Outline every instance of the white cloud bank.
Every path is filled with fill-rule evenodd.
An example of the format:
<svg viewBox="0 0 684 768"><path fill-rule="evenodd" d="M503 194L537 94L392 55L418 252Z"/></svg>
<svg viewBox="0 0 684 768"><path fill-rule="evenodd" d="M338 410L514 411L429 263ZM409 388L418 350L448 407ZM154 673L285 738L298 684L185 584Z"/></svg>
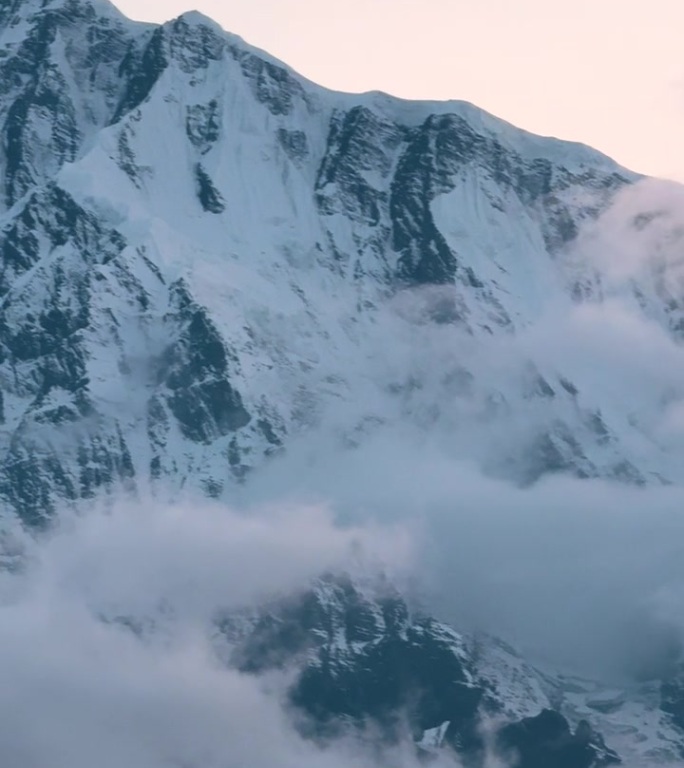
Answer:
<svg viewBox="0 0 684 768"><path fill-rule="evenodd" d="M2 663L0 694L0 764L14 768L122 768L235 768L248 766L348 768L375 764L360 744L339 744L325 751L301 739L292 727L281 699L285 689L278 681L246 677L221 665L210 642L210 619L218 611L305 587L309 580L328 568L346 568L362 559L388 558L399 565L409 549L402 531L336 527L327 511L317 508L275 508L242 514L204 503L167 505L118 503L82 517L67 516L37 543L23 536L23 566L17 570L0 572L0 656ZM397 753L396 766L410 765L411 751Z"/></svg>
<svg viewBox="0 0 684 768"><path fill-rule="evenodd" d="M429 607L462 631L483 630L503 637L540 662L605 679L662 672L678 653L684 625L684 612L674 607L684 605L684 489L676 486L638 488L608 482L552 477L524 490L484 475L476 467L449 453L438 435L433 439L403 430L381 434L353 451L333 452L301 473L292 456L287 464L287 475L302 478L293 498L334 498L341 517L347 521L373 520L380 524L406 526L415 544L415 570ZM268 472L260 479L269 484Z"/></svg>

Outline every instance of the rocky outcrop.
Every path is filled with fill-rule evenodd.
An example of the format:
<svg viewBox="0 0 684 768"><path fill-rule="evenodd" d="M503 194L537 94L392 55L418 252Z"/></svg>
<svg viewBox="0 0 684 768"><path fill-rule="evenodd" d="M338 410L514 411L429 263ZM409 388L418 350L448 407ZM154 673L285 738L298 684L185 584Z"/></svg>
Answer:
<svg viewBox="0 0 684 768"><path fill-rule="evenodd" d="M506 725L496 735L496 748L505 758L513 760L517 768L546 768L550 766L557 768L601 768L622 763L619 757L613 750L607 748L601 736L595 732L586 721L581 721L573 734L566 719L556 711L545 710L533 718L526 718L519 722Z"/></svg>
<svg viewBox="0 0 684 768"><path fill-rule="evenodd" d="M477 654L471 642L446 625L424 615L414 615L405 600L386 583L361 586L347 577L331 576L319 581L311 591L241 614L223 617L218 625L231 650L230 662L247 674L260 674L276 668L299 670L289 692L290 701L307 719L297 719L307 736L325 741L353 730L376 729L388 744L407 739L415 744L418 755L452 750L470 767L482 766L491 748L503 759L515 758L520 768L599 768L621 762L586 721L578 722L575 732L561 712L545 709L536 716L506 723L497 719L493 737L487 733L486 721L506 708L501 694L514 681L503 678L495 685L480 674Z"/></svg>

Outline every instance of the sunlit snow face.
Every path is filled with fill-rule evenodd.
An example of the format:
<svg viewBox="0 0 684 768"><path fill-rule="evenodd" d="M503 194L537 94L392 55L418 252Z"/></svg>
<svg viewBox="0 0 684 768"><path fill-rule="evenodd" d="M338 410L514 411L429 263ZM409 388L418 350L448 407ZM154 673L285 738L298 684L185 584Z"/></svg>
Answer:
<svg viewBox="0 0 684 768"><path fill-rule="evenodd" d="M684 163L677 152L684 115L684 69L681 62L679 30L684 27L684 5L678 0L655 0L647 5L616 0L551 3L543 1L472 0L353 0L343 3L302 0L234 0L228 4L222 0L150 0L117 0L117 5L134 18L160 22L195 8L214 18L228 30L265 49L322 85L348 91L383 90L406 98L467 100L530 131L588 143L637 171L684 180Z"/></svg>

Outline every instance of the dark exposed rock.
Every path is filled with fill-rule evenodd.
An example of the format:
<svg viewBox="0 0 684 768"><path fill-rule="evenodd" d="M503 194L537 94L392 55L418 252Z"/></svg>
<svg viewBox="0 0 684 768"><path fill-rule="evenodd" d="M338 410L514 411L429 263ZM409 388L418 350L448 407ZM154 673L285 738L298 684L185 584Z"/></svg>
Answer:
<svg viewBox="0 0 684 768"><path fill-rule="evenodd" d="M542 209L548 222L545 237L550 248L558 249L577 235L577 222L556 194L577 181L569 174L554 167L545 159L526 161L490 136L477 133L465 119L455 114L431 116L421 126L411 129L382 119L368 108L359 106L345 112L336 112L331 121L326 154L319 169L316 187L316 199L323 215L339 213L378 229L373 245L390 243L399 256L395 278L411 285L452 283L457 276L459 259L435 224L431 208L434 198L453 190L466 166L475 164L487 170L496 183L516 194L526 206ZM464 267L462 278L464 283L485 293L487 288L470 267ZM391 173L390 194L368 182L367 170L386 178ZM627 181L616 174L609 182L616 190Z"/></svg>
<svg viewBox="0 0 684 768"><path fill-rule="evenodd" d="M294 131L281 128L276 132L281 145L290 159L296 164L301 164L307 157L309 153L308 140L306 134L302 131L294 130Z"/></svg>
<svg viewBox="0 0 684 768"><path fill-rule="evenodd" d="M259 674L274 668L294 667L299 670L288 694L293 705L308 716L301 727L307 736L323 740L343 734L349 729L364 729L370 726L389 743L408 738L419 745L425 732L445 726L441 748L455 750L468 768L482 768L487 748L479 725L482 715L501 708L496 699L497 693L479 679L473 650L457 632L427 616L413 615L404 599L386 584L361 587L346 577L329 577L299 596L280 599L253 613L223 617L218 625L233 647L232 663L247 674ZM579 723L574 734L563 715L549 709L535 717L499 726L494 738L500 756L516 755L522 768L600 768L620 762L618 757L584 721Z"/></svg>
<svg viewBox="0 0 684 768"><path fill-rule="evenodd" d="M95 436L87 442L82 442L79 448L78 459L80 470L80 488L79 497L84 498L92 498L104 487L110 487L116 483L125 484L125 480L132 480L135 476L135 471L131 459L130 453L122 435L118 433L118 444L106 443L101 437Z"/></svg>
<svg viewBox="0 0 684 768"><path fill-rule="evenodd" d="M404 600L391 590L376 599L364 595L349 579L329 579L323 581L317 589L279 604L256 618L247 637L242 637L235 653L235 660L242 671L257 672L286 665L296 658L305 664L290 693L293 704L313 718L318 736L337 734L344 724L364 727L370 720L383 729L388 739L398 739L407 719L414 738L447 720L451 721L450 738L455 742L474 738L478 708L483 691L475 685L458 635L432 619L412 617ZM230 635L232 626L228 620L223 629Z"/></svg>
<svg viewBox="0 0 684 768"><path fill-rule="evenodd" d="M205 154L217 140L220 134L220 125L219 106L217 100L213 99L206 104L200 104L187 107L186 130L189 139L201 154Z"/></svg>
<svg viewBox="0 0 684 768"><path fill-rule="evenodd" d="M46 5L31 0L20 3L3 3L0 17L6 24L21 16L28 27L26 36L11 53L0 60L0 95L5 101L5 110L0 109L0 143L3 161L1 178L5 203L10 206L37 185L50 180L63 164L76 159L89 132L108 123L119 111L117 107L129 89L123 66L126 57L136 57L137 40L132 40L113 6L110 13L100 14L87 0L65 0L61 3ZM78 90L71 87L70 80L75 83Z"/></svg>
<svg viewBox="0 0 684 768"><path fill-rule="evenodd" d="M239 63L243 73L257 99L275 116L291 114L296 100L305 100L304 90L299 82L285 67L279 66L239 46L230 46L230 53Z"/></svg>
<svg viewBox="0 0 684 768"><path fill-rule="evenodd" d="M355 107L348 112L335 114L331 122L326 154L318 171L316 186L316 199L321 210L326 216L339 212L355 220L374 226L380 223L382 207L386 207L387 195L373 187L364 176L365 171L379 172L381 176L388 176L392 168L392 155L401 141L403 133L397 126L381 120L371 111L363 107Z"/></svg>
<svg viewBox="0 0 684 768"><path fill-rule="evenodd" d="M390 209L393 228L392 243L395 250L400 254L398 278L416 284L452 282L455 276L458 260L437 228L430 209L431 203L436 195L448 191L451 187L446 170L443 165L445 142L455 144L457 156L463 151L459 138L451 129L451 122L448 117L431 118L419 129L414 132L400 160L392 186Z"/></svg>
<svg viewBox="0 0 684 768"><path fill-rule="evenodd" d="M183 72L192 74L200 70L206 69L210 62L221 60L227 48L225 40L222 35L218 34L214 26L207 17L202 24L202 16L195 13L182 15L167 25L169 31L168 42L171 57L178 62ZM191 16L200 16L196 22Z"/></svg>
<svg viewBox="0 0 684 768"><path fill-rule="evenodd" d="M27 525L34 526L42 526L49 520L55 509L54 491L62 499L74 501L77 497L77 489L75 480L55 452L45 452L42 446L26 443L17 437L4 460L0 480L0 494L16 510Z"/></svg>
<svg viewBox="0 0 684 768"><path fill-rule="evenodd" d="M684 731L684 675L680 668L677 673L670 674L661 684L660 690L661 700L661 709L666 713L671 716L672 720L676 726Z"/></svg>
<svg viewBox="0 0 684 768"><path fill-rule="evenodd" d="M216 214L222 213L225 209L225 203L220 193L203 167L198 163L195 168L195 173L197 188L197 193L200 203L205 211Z"/></svg>
<svg viewBox="0 0 684 768"><path fill-rule="evenodd" d="M176 321L179 325L179 335L173 345L166 351L158 373L159 379L169 390L166 400L186 437L196 442L208 442L215 437L226 435L245 426L251 421L251 417L244 407L241 395L229 382L229 357L220 335L208 318L205 311L190 301L184 288L180 285L175 289L178 312Z"/></svg>
<svg viewBox="0 0 684 768"><path fill-rule="evenodd" d="M148 42L141 53L137 46L131 45L121 62L119 70L121 75L126 77L128 85L112 118L112 122L116 122L125 114L132 111L145 101L157 81L168 65L169 61L165 45L165 33L163 28L157 28L150 34Z"/></svg>
<svg viewBox="0 0 684 768"><path fill-rule="evenodd" d="M613 751L607 748L601 737L593 731L586 721L581 721L573 734L566 719L558 713L551 710L545 710L537 716L504 726L498 733L496 737L497 748L504 756L512 758L517 768L589 768L600 768L621 763L619 756Z"/></svg>
<svg viewBox="0 0 684 768"><path fill-rule="evenodd" d="M534 436L523 448L514 463L514 473L520 478L523 485L530 485L545 475L561 473L565 473L582 478L595 477L596 469L583 452L581 444L566 423L558 421L550 429Z"/></svg>

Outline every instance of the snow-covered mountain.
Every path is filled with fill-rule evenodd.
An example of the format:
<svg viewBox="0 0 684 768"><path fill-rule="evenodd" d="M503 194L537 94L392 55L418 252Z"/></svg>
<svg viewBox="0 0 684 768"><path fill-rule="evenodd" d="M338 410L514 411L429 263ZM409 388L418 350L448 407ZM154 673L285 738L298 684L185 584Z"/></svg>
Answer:
<svg viewBox="0 0 684 768"><path fill-rule="evenodd" d="M472 768L485 765L488 750L503 760L515 753L515 768L551 767L594 768L618 764L622 761L585 720L577 718L575 733L560 710L562 696L558 682L542 676L519 659L513 651L489 638L473 641L428 616L415 615L400 594L386 584L358 583L345 576L328 576L317 581L309 591L226 617L218 623L217 643L230 663L247 674L260 674L273 669L296 666L297 671L288 694L294 707L308 716L304 724L308 736L323 741L357 729L376 728L382 740L399 741L404 738L415 743L418 754L428 756L451 750ZM483 719L492 722L491 729L483 728Z"/></svg>
<svg viewBox="0 0 684 768"><path fill-rule="evenodd" d="M131 22L105 0L7 0L0 9L0 313L0 380L2 396L0 494L26 521L39 522L63 501L74 501L117 486L144 490L159 480L219 497L299 434L325 432L347 445L396 422L444 430L458 449L490 472L527 484L549 471L618 478L640 483L675 479L676 463L658 435L659 417L679 393L655 387L641 400L615 396L622 372L613 381L585 375L591 361L526 343L559 311L605 306L617 297L673 339L682 333L682 294L663 264L616 281L598 262L580 258L575 245L637 176L587 147L531 136L465 103L410 103L381 94L347 95L325 91L195 12L159 27ZM647 210L626 223L627 236L652 227L657 214Z"/></svg>
<svg viewBox="0 0 684 768"><path fill-rule="evenodd" d="M358 729L375 728L384 740L413 740L419 753L436 754L453 750L468 768L480 768L498 758L504 766L512 753L514 768L595 768L618 764L634 768L681 764L684 757L684 732L682 728L682 683L676 677L661 686L651 681L613 689L585 679L543 671L528 663L505 643L486 635L466 636L412 606L387 582L327 575L306 591L219 618L215 644L226 661L249 675L260 675L278 668L296 669L287 695L297 711L307 715L302 726L309 737L324 741Z"/></svg>
<svg viewBox="0 0 684 768"><path fill-rule="evenodd" d="M587 147L530 135L463 102L407 102L378 93L351 95L325 91L195 12L160 26L131 22L105 0L0 0L0 499L28 525L44 524L58 508L124 489L142 494L187 489L225 500L268 463L305 445L313 455L324 446L347 452L395 427L432 440L491 474L525 486L552 472L640 484L681 482L684 369L678 356L684 327L682 191L647 181ZM315 718L324 740L329 726L370 720L390 734L400 715L425 756L448 744L476 766L484 748L481 715L504 718L492 737L499 755L516 752L523 766L600 766L617 759L593 728L634 765L682 759L682 685L676 679L613 692L586 681L538 672L497 640L465 638L436 620L414 615L399 594L367 594L353 581L323 580L303 596L223 618L218 634L231 652L229 663L250 674L298 663L291 703Z"/></svg>

